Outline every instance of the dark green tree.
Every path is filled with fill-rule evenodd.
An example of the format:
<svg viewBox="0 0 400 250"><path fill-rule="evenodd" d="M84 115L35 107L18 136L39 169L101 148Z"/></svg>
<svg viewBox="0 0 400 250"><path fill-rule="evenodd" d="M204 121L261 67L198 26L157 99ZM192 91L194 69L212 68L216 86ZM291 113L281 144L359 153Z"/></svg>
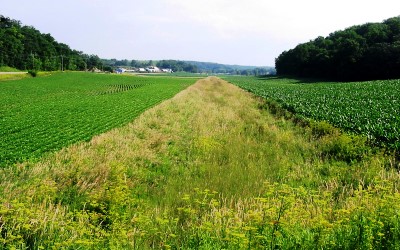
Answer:
<svg viewBox="0 0 400 250"><path fill-rule="evenodd" d="M43 34L31 26L22 26L20 22L0 15L0 66L8 66L17 68L23 70L31 69L40 70L84 70L87 66L88 60L92 59L90 63L100 68L102 64L97 58L91 59L94 56L89 56L85 55L81 52L73 50L67 45L62 43L58 43L50 34Z"/></svg>
<svg viewBox="0 0 400 250"><path fill-rule="evenodd" d="M362 25L354 26L344 30L331 33L327 38L319 37L312 41L306 43L300 44L293 49L281 53L276 60L276 70L279 75L288 75L302 77L319 77L340 80L366 80L379 79L400 78L400 72L399 68L400 62L399 43L400 45L400 17L393 17L381 23L369 23Z"/></svg>

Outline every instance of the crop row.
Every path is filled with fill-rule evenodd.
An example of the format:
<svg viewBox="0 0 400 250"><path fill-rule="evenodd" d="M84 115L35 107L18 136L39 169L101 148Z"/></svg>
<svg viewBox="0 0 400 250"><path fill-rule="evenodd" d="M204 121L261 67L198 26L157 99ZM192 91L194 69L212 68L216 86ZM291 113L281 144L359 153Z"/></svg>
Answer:
<svg viewBox="0 0 400 250"><path fill-rule="evenodd" d="M131 121L145 110L172 96L195 81L191 79L152 77L141 77L106 75L85 74L81 73L65 73L43 78L31 78L18 81L2 82L0 88L0 167L40 156L47 152L57 150L70 144L84 140L88 140L95 135L102 133L115 127L123 125ZM95 95L92 93L105 93Z"/></svg>
<svg viewBox="0 0 400 250"><path fill-rule="evenodd" d="M372 141L379 144L384 144L396 150L400 150L400 80L381 80L375 81L343 83L301 82L300 80L273 78L237 77L229 77L227 80L240 87L259 96L266 98L275 100L285 108L301 116L319 121L323 120L328 122L347 131L365 135Z"/></svg>

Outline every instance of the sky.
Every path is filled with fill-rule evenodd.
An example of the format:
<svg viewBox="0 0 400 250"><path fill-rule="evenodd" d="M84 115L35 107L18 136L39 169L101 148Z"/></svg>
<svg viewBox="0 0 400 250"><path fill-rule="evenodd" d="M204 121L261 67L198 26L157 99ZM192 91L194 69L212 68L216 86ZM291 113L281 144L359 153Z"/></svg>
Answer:
<svg viewBox="0 0 400 250"><path fill-rule="evenodd" d="M0 15L21 21L23 25L33 26L43 33L49 33L59 42L67 44L73 49L97 55L101 58L110 59L160 60L164 59L187 60L243 65L262 66L274 66L275 58L284 51L294 48L297 44L307 42L320 36L327 37L330 33L355 25L371 22L380 22L391 17L400 16L400 0L337 0L333 1L315 0L150 0L68 0L64 1L54 0L0 0Z"/></svg>

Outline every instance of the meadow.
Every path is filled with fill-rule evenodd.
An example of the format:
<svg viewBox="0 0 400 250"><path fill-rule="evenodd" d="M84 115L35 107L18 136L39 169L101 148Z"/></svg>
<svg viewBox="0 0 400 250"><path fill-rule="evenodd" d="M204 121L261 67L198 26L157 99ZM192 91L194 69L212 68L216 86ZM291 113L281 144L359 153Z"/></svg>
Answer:
<svg viewBox="0 0 400 250"><path fill-rule="evenodd" d="M70 72L66 73L57 73L47 76L10 81L0 81L0 167L42 156L46 152L55 151L79 141L90 140L94 135L98 135L115 127L124 125L131 121L145 110L171 97L188 86L194 83L195 79L188 79L165 77L140 77L113 75L100 75L88 73Z"/></svg>
<svg viewBox="0 0 400 250"><path fill-rule="evenodd" d="M281 116L272 115L264 100L218 78L212 77L197 82L171 98L144 112L133 121L123 126L93 137L90 141L78 143L42 157L40 161L20 163L0 169L0 249L396 249L400 248L400 216L399 198L400 178L395 159L373 151L349 161L325 153L338 148L364 147L345 138L357 138L346 134L324 122L315 122L309 127L301 127Z"/></svg>
<svg viewBox="0 0 400 250"><path fill-rule="evenodd" d="M400 80L382 80L363 82L350 82L346 83L330 82L313 82L295 79L279 78L274 77L270 78L242 77L228 77L227 80L236 85L248 91L277 103L284 108L304 118L310 118L314 120L327 122L350 133L362 134L375 144L387 146L396 151L400 151Z"/></svg>

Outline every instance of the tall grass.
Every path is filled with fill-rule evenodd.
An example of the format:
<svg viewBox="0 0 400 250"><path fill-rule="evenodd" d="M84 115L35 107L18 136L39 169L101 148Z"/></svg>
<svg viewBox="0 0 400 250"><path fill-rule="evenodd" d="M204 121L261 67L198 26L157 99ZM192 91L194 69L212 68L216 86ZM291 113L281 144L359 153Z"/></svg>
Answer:
<svg viewBox="0 0 400 250"><path fill-rule="evenodd" d="M30 75L26 74L0 74L0 82L8 81L13 80L18 80L30 77Z"/></svg>
<svg viewBox="0 0 400 250"><path fill-rule="evenodd" d="M400 237L398 192L399 174L393 167L396 163L390 158L375 152L369 152L350 160L339 157L331 145L344 135L325 124L315 124L310 127L299 127L284 118L271 115L261 100L217 78L208 78L198 82L173 98L144 113L129 125L95 137L89 142L74 145L48 156L38 163L23 163L0 170L0 249L24 248L41 249L100 249L104 248L121 249L311 249L354 249L399 248ZM343 139L336 148L342 149L354 142Z"/></svg>
<svg viewBox="0 0 400 250"><path fill-rule="evenodd" d="M18 69L6 66L0 66L0 72L20 72L20 70L18 70Z"/></svg>

